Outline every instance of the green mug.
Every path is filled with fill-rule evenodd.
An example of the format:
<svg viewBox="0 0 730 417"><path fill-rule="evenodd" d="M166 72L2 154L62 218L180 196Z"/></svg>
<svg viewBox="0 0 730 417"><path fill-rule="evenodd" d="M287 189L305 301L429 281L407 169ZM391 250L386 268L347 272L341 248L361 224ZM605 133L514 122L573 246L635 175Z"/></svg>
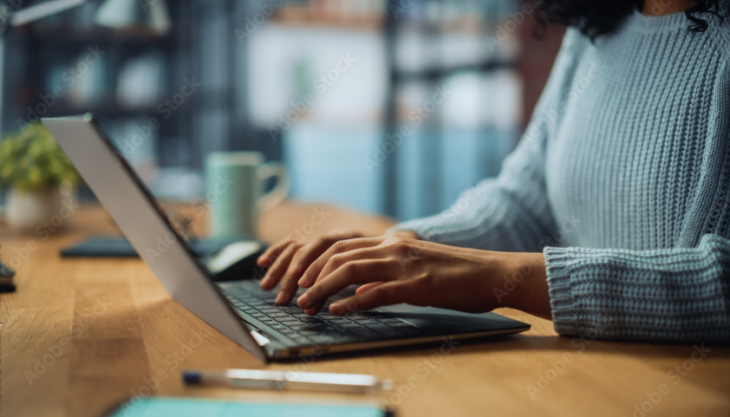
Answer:
<svg viewBox="0 0 730 417"><path fill-rule="evenodd" d="M227 236L244 234L251 239L258 239L259 214L274 207L286 199L288 191L288 177L285 169L280 163L264 163L264 155L258 152L215 152L208 155L206 161L206 197L209 208L209 224L211 237ZM269 192L264 194L264 185L267 180L276 177L278 184Z"/></svg>

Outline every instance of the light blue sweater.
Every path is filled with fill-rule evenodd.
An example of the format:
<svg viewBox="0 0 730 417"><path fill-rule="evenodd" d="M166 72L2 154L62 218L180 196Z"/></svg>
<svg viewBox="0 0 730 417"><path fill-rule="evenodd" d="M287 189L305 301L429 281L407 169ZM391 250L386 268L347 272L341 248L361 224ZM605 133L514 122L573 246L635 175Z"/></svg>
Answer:
<svg viewBox="0 0 730 417"><path fill-rule="evenodd" d="M683 14L649 18L635 12L617 33L592 43L575 29L569 29L549 80L533 118L518 148L508 157L498 178L484 181L462 195L450 209L439 215L402 224L395 229L413 231L423 239L458 246L500 251L543 252L546 258L549 289L555 330L562 335L596 338L683 342L729 341L730 333L730 21L721 26L713 17L708 31L700 34L687 31L690 23Z"/></svg>

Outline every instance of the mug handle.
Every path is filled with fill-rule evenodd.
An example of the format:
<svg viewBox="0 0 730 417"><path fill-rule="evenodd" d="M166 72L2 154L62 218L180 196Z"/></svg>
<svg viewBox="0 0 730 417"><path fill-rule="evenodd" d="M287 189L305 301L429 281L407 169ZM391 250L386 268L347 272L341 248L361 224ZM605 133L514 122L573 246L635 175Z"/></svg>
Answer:
<svg viewBox="0 0 730 417"><path fill-rule="evenodd" d="M277 184L271 191L260 198L258 204L258 208L260 212L264 212L273 208L285 200L288 194L289 182L288 175L284 166L279 163L267 163L260 166L258 170L258 175L259 181L263 182L273 177L277 177Z"/></svg>

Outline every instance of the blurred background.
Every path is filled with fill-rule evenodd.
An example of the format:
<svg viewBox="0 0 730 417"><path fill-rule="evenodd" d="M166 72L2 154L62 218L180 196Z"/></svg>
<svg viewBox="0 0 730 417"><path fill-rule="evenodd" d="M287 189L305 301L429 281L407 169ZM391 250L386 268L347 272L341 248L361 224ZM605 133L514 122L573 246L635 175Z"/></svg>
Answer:
<svg viewBox="0 0 730 417"><path fill-rule="evenodd" d="M291 174L290 196L296 200L324 202L404 220L436 213L451 204L461 191L499 172L502 159L515 147L548 75L563 33L557 28L548 29L539 40L533 37L534 8L521 0L175 0L131 0L146 9L166 15L169 25L161 24L155 32L117 30L98 24L101 1L90 1L30 24L6 29L2 50L0 125L5 136L38 117L74 115L90 111L157 196L170 200L190 201L204 197L204 160L213 151L252 150L264 153L267 161L281 161ZM4 9L16 10L42 2L11 0Z"/></svg>

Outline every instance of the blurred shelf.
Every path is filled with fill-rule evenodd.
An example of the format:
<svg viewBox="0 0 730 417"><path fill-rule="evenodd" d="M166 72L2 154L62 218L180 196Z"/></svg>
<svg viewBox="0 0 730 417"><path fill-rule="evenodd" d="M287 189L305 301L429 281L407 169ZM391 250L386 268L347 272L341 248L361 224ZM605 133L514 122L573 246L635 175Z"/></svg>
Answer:
<svg viewBox="0 0 730 417"><path fill-rule="evenodd" d="M353 14L341 14L329 12L323 12L316 8L297 6L283 6L276 11L272 17L271 22L278 25L309 28L334 28L346 30L382 31L383 17L381 13Z"/></svg>
<svg viewBox="0 0 730 417"><path fill-rule="evenodd" d="M490 60L479 63L460 65L448 66L437 68L428 68L416 71L406 71L396 70L391 73L393 80L398 82L419 81L432 81L439 80L451 75L462 72L483 72L483 73L496 71L502 69L510 69L516 67L516 62L505 60Z"/></svg>
<svg viewBox="0 0 730 417"><path fill-rule="evenodd" d="M51 32L32 32L26 36L27 40L46 46L55 47L67 45L72 46L81 44L86 45L104 45L127 46L137 48L141 46L152 46L171 47L176 45L180 42L178 37L169 35L161 37L144 37L129 35L110 35L108 31L91 32L85 33L58 31Z"/></svg>
<svg viewBox="0 0 730 417"><path fill-rule="evenodd" d="M157 106L145 106L129 108L120 105L113 100L108 102L100 102L96 104L73 105L66 103L59 103L50 108L48 112L43 116L48 117L60 117L69 116L87 113L92 113L96 116L103 117L122 117L138 115L158 115Z"/></svg>

